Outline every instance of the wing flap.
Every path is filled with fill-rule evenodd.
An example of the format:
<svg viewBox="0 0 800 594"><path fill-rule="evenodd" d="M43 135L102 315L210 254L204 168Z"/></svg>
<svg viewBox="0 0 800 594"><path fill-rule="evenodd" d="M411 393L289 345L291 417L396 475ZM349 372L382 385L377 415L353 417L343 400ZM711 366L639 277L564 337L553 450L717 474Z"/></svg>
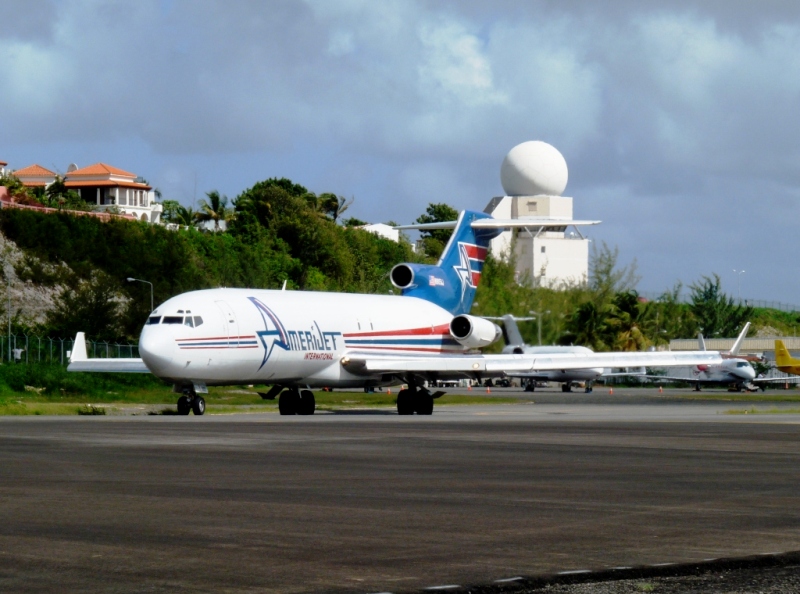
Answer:
<svg viewBox="0 0 800 594"><path fill-rule="evenodd" d="M543 356L521 354L509 355L449 355L396 357L388 357L351 354L344 365L355 372L371 374L377 373L426 372L499 373L529 372L574 369L601 368L664 367L720 364L722 360L717 351L687 351L683 352L579 353L566 353Z"/></svg>

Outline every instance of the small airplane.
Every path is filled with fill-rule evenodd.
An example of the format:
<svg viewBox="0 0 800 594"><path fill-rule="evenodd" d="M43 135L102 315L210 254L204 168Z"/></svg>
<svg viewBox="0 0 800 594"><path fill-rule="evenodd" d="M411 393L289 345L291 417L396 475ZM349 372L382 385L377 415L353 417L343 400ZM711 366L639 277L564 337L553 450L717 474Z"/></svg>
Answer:
<svg viewBox="0 0 800 594"><path fill-rule="evenodd" d="M321 292L224 288L194 291L172 297L150 313L141 333L139 344L141 359L88 359L83 333L78 333L67 370L149 372L171 384L178 397L178 413L203 415L207 386L265 384L273 386L261 398L278 400L280 414L313 414L316 406L312 387L363 388L408 384L397 395L397 414L432 414L434 400L444 392L430 393L424 382L449 379L498 377L508 373L601 367L711 365L721 362L717 352L647 353L572 353L484 355L474 350L493 343L502 333L495 323L469 314L491 240L506 228L531 222L498 220L480 211L463 211L456 221L404 227L409 228L450 228L455 229L437 265L402 263L391 269L390 280L402 295L376 295ZM565 221L555 220L541 225L563 226Z"/></svg>
<svg viewBox="0 0 800 594"><path fill-rule="evenodd" d="M755 370L746 357L739 355L739 351L750 326L750 322L747 322L729 352L721 352L722 362L718 364L703 364L694 366L691 377L659 376L648 374L647 378L688 383L694 386L695 391L701 391L701 385L716 385L727 386L738 391L745 389L753 392L759 388L754 384L773 382L777 380L770 378L757 378ZM705 342L702 334L698 334L698 345L700 351L705 351Z"/></svg>
<svg viewBox="0 0 800 594"><path fill-rule="evenodd" d="M521 378L525 391L535 391L535 385L537 381L551 382L560 382L562 392L571 392L575 382L586 382L585 392L592 393L592 383L602 377L643 376L647 373L645 368L641 367L634 371L616 373L607 368L599 367L579 369L561 369L527 373L510 373L508 377L516 377ZM533 355L575 353L594 353L591 349L581 346L534 346L526 344L519 330L517 322L531 320L535 318L520 318L507 314L500 317L485 316L486 319L503 321L503 336L506 344L502 352L506 354L529 354Z"/></svg>
<svg viewBox="0 0 800 594"><path fill-rule="evenodd" d="M800 359L793 358L782 340L775 340L775 361L777 369L782 372L796 375L800 375Z"/></svg>

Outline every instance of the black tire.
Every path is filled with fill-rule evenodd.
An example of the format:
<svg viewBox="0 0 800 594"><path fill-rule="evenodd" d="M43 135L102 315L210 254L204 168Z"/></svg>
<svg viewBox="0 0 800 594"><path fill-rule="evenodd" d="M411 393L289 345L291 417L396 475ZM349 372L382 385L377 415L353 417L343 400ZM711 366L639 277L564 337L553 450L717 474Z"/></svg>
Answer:
<svg viewBox="0 0 800 594"><path fill-rule="evenodd" d="M430 394L419 391L414 399L414 410L419 415L432 415L434 404L432 396Z"/></svg>
<svg viewBox="0 0 800 594"><path fill-rule="evenodd" d="M407 390L399 390L397 398L397 407L398 415L412 415L414 412L414 402L413 393L406 389Z"/></svg>
<svg viewBox="0 0 800 594"><path fill-rule="evenodd" d="M525 384L525 391L528 392L534 392L535 390L535 382L532 381Z"/></svg>
<svg viewBox="0 0 800 594"><path fill-rule="evenodd" d="M192 400L191 406L193 413L197 416L201 416L205 413L206 406L204 398L201 396L197 396Z"/></svg>
<svg viewBox="0 0 800 594"><path fill-rule="evenodd" d="M179 415L189 415L192 409L190 397L183 395L178 399L177 406L177 410Z"/></svg>
<svg viewBox="0 0 800 594"><path fill-rule="evenodd" d="M300 393L300 397L298 410L298 414L303 415L313 415L315 411L315 398L313 393L309 390L302 390Z"/></svg>
<svg viewBox="0 0 800 594"><path fill-rule="evenodd" d="M296 391L286 390L279 397L279 411L281 415L293 415L297 414L299 397Z"/></svg>

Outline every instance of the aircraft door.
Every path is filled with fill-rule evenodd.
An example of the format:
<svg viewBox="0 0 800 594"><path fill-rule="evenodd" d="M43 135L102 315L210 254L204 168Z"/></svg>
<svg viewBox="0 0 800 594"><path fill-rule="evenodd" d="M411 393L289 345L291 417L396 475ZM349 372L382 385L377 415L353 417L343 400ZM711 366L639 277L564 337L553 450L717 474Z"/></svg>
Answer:
<svg viewBox="0 0 800 594"><path fill-rule="evenodd" d="M230 305L224 301L215 301L216 304L221 311L223 318L224 330L227 335L229 343L229 348L238 348L239 342L239 331L238 322L234 312Z"/></svg>

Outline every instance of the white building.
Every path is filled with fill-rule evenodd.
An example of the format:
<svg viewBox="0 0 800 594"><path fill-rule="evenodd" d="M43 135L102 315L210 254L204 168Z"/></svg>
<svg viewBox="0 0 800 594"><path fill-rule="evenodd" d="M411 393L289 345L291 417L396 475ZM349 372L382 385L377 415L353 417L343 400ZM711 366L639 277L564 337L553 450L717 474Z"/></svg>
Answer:
<svg viewBox="0 0 800 594"><path fill-rule="evenodd" d="M492 241L491 249L495 258L508 256L513 246L519 280L537 286L556 288L566 285L585 284L588 279L589 241L580 231L580 226L599 223L599 221L577 221L573 219L573 198L561 196L567 184L568 174L566 163L562 155L551 145L538 141L529 141L516 146L506 155L501 170L501 181L506 195L492 199L484 210L495 218L513 221L517 228L504 232Z"/></svg>
<svg viewBox="0 0 800 594"><path fill-rule="evenodd" d="M400 239L400 232L393 227L382 223L378 223L376 224L368 224L357 227L358 229L362 229L371 233L373 233L398 243Z"/></svg>
<svg viewBox="0 0 800 594"><path fill-rule="evenodd" d="M97 211L116 209L122 214L131 215L142 221L159 223L163 205L155 203L155 195L151 187L133 174L103 163L98 163L84 168L78 168L74 165L70 165L64 178L65 187L78 192L83 200L95 206ZM47 187L55 181L57 173L35 164L13 172L15 176L27 187Z"/></svg>

